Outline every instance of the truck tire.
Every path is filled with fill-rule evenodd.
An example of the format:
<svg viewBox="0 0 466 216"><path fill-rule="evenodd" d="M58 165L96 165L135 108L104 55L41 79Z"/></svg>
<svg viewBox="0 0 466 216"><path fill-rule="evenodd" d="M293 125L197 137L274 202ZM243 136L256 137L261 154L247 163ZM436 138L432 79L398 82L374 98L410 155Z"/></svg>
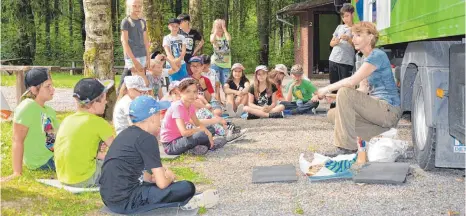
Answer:
<svg viewBox="0 0 466 216"><path fill-rule="evenodd" d="M413 141L415 158L417 162L421 169L426 170L432 170L435 166L435 154L436 136L436 132L435 128L427 126L426 122L425 113L425 104L423 92L423 87L421 83L420 75L418 73L415 81L413 89L412 107L412 111L411 115L412 119L412 139Z"/></svg>

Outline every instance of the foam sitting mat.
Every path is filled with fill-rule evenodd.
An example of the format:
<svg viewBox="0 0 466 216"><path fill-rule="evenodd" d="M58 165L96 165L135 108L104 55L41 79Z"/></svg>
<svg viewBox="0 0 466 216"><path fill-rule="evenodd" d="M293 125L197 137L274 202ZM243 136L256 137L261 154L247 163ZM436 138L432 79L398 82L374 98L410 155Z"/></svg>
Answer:
<svg viewBox="0 0 466 216"><path fill-rule="evenodd" d="M181 155L169 155L165 153L164 148L163 146L159 145L160 158L163 159L175 159L179 157Z"/></svg>
<svg viewBox="0 0 466 216"><path fill-rule="evenodd" d="M155 215L160 216L193 216L197 215L198 209L188 210L183 210L178 207L169 207L167 208L159 208L147 211L147 212L132 214L128 214L130 215L147 216L151 216ZM124 214L120 214L112 212L110 209L105 206L103 207L102 207L100 211L107 214L112 215L126 215Z"/></svg>
<svg viewBox="0 0 466 216"><path fill-rule="evenodd" d="M97 192L99 191L99 187L85 188L72 187L70 186L64 185L57 180L55 179L36 179L37 182L50 186L65 190L75 194L89 192Z"/></svg>
<svg viewBox="0 0 466 216"><path fill-rule="evenodd" d="M265 166L254 167L253 169L252 178L252 183L259 183L282 182L296 182L298 179L295 167L290 164L286 164L288 165Z"/></svg>
<svg viewBox="0 0 466 216"><path fill-rule="evenodd" d="M357 174L354 175L353 180L356 183L381 184L401 184L405 182L410 168L409 163L396 163L386 162L388 163L380 162L372 162L364 165Z"/></svg>

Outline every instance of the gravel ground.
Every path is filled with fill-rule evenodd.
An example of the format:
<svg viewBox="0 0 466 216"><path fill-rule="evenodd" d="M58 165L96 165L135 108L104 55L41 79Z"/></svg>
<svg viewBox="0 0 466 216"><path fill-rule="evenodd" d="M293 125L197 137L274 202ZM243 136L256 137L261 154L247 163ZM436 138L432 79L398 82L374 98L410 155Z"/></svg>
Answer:
<svg viewBox="0 0 466 216"><path fill-rule="evenodd" d="M464 170L450 169L437 169L427 172L420 169L413 159L402 159L401 161L411 163L411 170L405 184L397 186L391 185L358 185L349 180L314 183L310 183L305 176L299 175L298 183L284 183L252 184L252 170L254 166L265 166L285 164L293 164L299 173L298 157L301 152L305 153L307 159L311 160L311 150L320 151L330 148L333 142L333 126L323 116L294 116L284 119L270 119L250 120L234 119L235 123L249 130L245 139L228 145L223 149L208 154L206 161L198 162L190 165L196 170L212 181L212 185L200 185L197 190L202 191L208 188L216 188L220 191L221 199L220 204L214 209L209 209L205 215L335 215L447 215L449 211L457 212L461 215L465 215L465 193ZM74 110L74 104L71 99L71 89L57 89L55 97L51 104L56 110ZM398 128L398 138L407 141L411 144L411 125L404 119ZM14 106L14 87L2 87L2 91L13 108ZM314 81L317 86L325 85L327 81ZM321 108L328 108L328 104L322 104Z"/></svg>

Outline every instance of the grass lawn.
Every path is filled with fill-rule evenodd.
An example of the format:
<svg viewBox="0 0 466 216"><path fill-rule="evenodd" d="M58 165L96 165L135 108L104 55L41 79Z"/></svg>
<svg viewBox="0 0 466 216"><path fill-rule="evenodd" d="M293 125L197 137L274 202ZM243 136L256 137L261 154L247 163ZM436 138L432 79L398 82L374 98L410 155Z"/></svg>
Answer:
<svg viewBox="0 0 466 216"><path fill-rule="evenodd" d="M59 88L74 88L75 84L81 79L85 77L82 75L70 75L69 73L65 72L52 72L52 77L54 85L54 87ZM1 86L12 86L16 85L16 75L3 75L2 73L1 78ZM115 78L115 83L118 85L120 81L121 75L116 75Z"/></svg>
<svg viewBox="0 0 466 216"><path fill-rule="evenodd" d="M72 194L64 190L60 190L56 188L45 186L35 181L36 178L56 178L55 172L35 171L31 171L24 167L22 177L1 184L1 215L84 215L88 214L93 215L98 214L99 209L103 206L99 193L85 193L77 195ZM205 160L205 157L198 157L182 155L177 160L162 160L163 164L173 170L177 176L177 180L188 180L193 182L197 185L202 184L211 184L211 181L189 168L191 163ZM11 153L12 137L12 122L1 122L1 176L4 177L12 173ZM57 117L61 120L71 113L59 113ZM205 209L201 208L198 213L204 213Z"/></svg>

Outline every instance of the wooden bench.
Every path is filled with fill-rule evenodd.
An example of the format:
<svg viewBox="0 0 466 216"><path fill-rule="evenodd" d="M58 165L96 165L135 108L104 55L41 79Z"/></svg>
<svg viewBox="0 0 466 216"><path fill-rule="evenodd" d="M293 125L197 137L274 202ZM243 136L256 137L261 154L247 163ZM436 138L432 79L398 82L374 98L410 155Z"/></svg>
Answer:
<svg viewBox="0 0 466 216"><path fill-rule="evenodd" d="M60 66L18 66L4 65L0 65L0 70L10 71L16 73L16 101L18 105L20 103L22 94L26 91L25 82L24 78L25 80L24 72L29 70L33 68L44 68L48 69L50 74L50 71L56 71L60 70Z"/></svg>
<svg viewBox="0 0 466 216"><path fill-rule="evenodd" d="M82 66L84 62L82 59L78 59L80 60L67 60L64 62L69 62L71 63L71 67L62 67L61 70L69 71L70 75L73 75L74 73L74 71L80 71L84 70L84 66L78 67L77 65L79 62ZM113 70L123 70L124 68L124 66L115 66L114 65ZM114 59L114 62L120 61L124 62L124 59Z"/></svg>

